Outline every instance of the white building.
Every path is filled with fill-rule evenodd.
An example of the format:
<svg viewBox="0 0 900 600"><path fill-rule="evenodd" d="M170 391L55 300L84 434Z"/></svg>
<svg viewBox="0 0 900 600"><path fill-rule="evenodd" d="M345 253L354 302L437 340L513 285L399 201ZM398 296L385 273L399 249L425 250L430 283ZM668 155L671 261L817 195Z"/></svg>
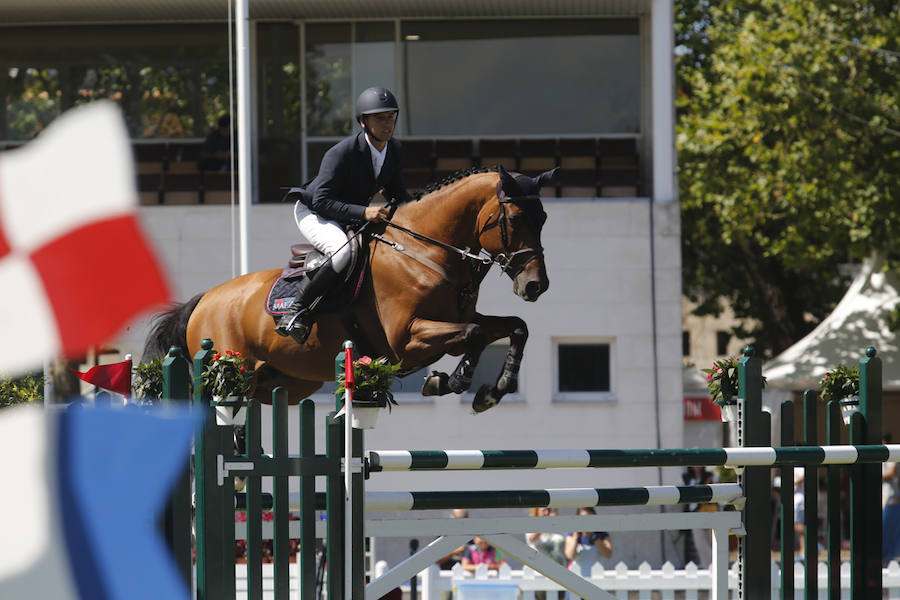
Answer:
<svg viewBox="0 0 900 600"><path fill-rule="evenodd" d="M462 166L500 162L530 173L560 164L564 182L544 204L550 217L543 232L550 288L537 303L527 304L512 295L509 280L489 274L482 289L480 312L521 315L530 326L519 393L483 415L472 415L469 396L421 400L415 384L403 384L400 408L382 416L379 427L366 437L370 449L678 448L684 445L683 423L680 229L674 151L673 8L668 0L490 0L479 3L456 0L250 0L254 204L250 211L249 255L251 271L281 265L298 236L288 205L277 203L279 185L297 185L313 175L323 150L350 131L352 99L368 85L383 84L396 92L402 108L398 134L410 150L410 188ZM0 145L18 145L66 107L97 97L114 97L123 107L136 146L145 227L156 242L181 301L233 276L236 236L227 183L196 171L195 153L215 115L227 108L227 3L209 0L99 1L7 0L0 9L0 88L10 99L0 115ZM397 474L372 477L369 489L500 489L562 487L611 487L681 482L678 468L576 471ZM661 535L637 534L614 539L615 557L635 566L642 560L661 564ZM139 355L149 322L141 318L116 341L120 351ZM590 379L560 367L560 358L575 350L587 360ZM496 370L503 351L489 349L482 359ZM400 540L389 560L406 554L406 540ZM324 414L334 404L322 393L318 411ZM670 544L665 557L677 563L680 555Z"/></svg>

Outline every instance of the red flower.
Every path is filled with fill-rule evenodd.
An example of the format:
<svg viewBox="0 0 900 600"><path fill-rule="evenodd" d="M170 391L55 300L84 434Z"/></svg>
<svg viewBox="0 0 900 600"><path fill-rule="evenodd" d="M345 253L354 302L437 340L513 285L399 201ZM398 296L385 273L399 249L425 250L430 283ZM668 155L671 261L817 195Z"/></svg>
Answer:
<svg viewBox="0 0 900 600"><path fill-rule="evenodd" d="M371 357L367 356L362 356L362 357L358 359L357 363L361 365L367 366L371 364L373 361Z"/></svg>
<svg viewBox="0 0 900 600"><path fill-rule="evenodd" d="M212 360L215 361L219 360L219 359L221 355L218 352L213 354Z"/></svg>
<svg viewBox="0 0 900 600"><path fill-rule="evenodd" d="M233 356L234 354L235 353L231 350L225 350L226 354L229 355Z"/></svg>
<svg viewBox="0 0 900 600"><path fill-rule="evenodd" d="M709 373L707 379L709 381L711 381L713 376L713 373Z"/></svg>
<svg viewBox="0 0 900 600"><path fill-rule="evenodd" d="M244 366L241 366L240 365L239 370L242 374L245 370L245 367Z"/></svg>

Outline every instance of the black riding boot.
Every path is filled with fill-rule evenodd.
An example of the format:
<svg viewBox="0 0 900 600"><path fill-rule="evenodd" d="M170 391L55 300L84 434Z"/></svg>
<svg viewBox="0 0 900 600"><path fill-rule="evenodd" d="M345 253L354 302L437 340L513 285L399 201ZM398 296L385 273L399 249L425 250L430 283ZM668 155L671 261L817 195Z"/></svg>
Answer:
<svg viewBox="0 0 900 600"><path fill-rule="evenodd" d="M311 278L306 277L301 281L297 295L290 308L280 319L275 330L278 334L285 337L289 335L301 344L305 342L310 332L312 322L309 304L333 285L338 276L330 261L317 270Z"/></svg>

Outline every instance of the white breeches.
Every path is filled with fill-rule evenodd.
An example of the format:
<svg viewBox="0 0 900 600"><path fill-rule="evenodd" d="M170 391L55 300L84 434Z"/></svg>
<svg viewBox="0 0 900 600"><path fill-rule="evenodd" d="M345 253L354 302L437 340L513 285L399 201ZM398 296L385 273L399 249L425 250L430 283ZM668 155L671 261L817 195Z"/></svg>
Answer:
<svg viewBox="0 0 900 600"><path fill-rule="evenodd" d="M294 212L296 224L304 238L318 250L327 256L331 256L333 268L336 272L341 272L348 266L351 256L350 249L345 232L336 222L323 218L298 201L295 205Z"/></svg>

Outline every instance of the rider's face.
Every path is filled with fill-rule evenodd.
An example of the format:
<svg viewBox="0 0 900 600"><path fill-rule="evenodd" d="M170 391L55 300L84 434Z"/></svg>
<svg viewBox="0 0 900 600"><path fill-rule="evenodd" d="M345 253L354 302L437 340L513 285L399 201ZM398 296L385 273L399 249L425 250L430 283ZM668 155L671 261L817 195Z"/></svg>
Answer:
<svg viewBox="0 0 900 600"><path fill-rule="evenodd" d="M396 111L384 111L386 112L377 113L363 116L368 127L375 135L378 139L384 142L388 141L392 136L396 121Z"/></svg>

